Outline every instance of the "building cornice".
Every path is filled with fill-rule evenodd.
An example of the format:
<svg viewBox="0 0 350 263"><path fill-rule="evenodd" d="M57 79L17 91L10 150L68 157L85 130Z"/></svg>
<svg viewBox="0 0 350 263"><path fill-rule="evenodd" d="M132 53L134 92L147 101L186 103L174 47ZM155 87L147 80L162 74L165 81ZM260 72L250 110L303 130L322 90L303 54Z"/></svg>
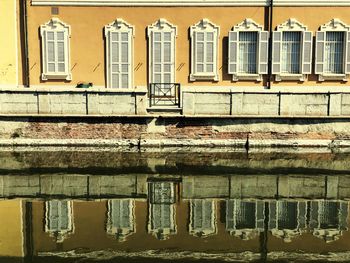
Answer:
<svg viewBox="0 0 350 263"><path fill-rule="evenodd" d="M53 6L267 6L270 4L270 0L163 0L159 1L149 0L31 0L32 5ZM350 0L274 0L274 6L350 6Z"/></svg>

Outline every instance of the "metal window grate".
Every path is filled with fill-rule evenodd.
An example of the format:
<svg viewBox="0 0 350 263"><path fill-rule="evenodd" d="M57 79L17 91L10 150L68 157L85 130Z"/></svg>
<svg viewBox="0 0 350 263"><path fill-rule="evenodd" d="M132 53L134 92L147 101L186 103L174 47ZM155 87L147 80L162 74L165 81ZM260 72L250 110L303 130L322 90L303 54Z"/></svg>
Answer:
<svg viewBox="0 0 350 263"><path fill-rule="evenodd" d="M257 56L257 32L240 32L239 35L239 67L238 71L239 73L250 74L255 74L256 72Z"/></svg>
<svg viewBox="0 0 350 263"><path fill-rule="evenodd" d="M300 73L301 45L301 32L283 32L282 43L282 73L295 74L296 74Z"/></svg>
<svg viewBox="0 0 350 263"><path fill-rule="evenodd" d="M339 74L343 73L344 51L344 32L328 32L326 33L325 54L325 70L324 68L325 73L338 74Z"/></svg>

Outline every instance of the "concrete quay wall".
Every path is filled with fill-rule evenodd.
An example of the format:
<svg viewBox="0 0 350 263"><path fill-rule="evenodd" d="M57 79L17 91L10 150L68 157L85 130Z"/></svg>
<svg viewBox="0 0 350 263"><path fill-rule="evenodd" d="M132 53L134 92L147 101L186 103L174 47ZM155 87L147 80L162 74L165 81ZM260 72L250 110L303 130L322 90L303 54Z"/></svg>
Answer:
<svg viewBox="0 0 350 263"><path fill-rule="evenodd" d="M216 176L184 176L176 179L174 182L181 185L180 197L184 199L229 199L252 198L273 199L288 198L317 199L350 200L350 177L347 175L334 175L330 176L320 175L316 176L304 175L218 175ZM106 198L121 197L128 198L147 198L148 194L148 186L149 182L160 178L149 175L128 174L114 176L112 175L87 175L69 174L65 175L55 174L43 174L41 175L6 175L0 176L0 198L24 197L27 198Z"/></svg>

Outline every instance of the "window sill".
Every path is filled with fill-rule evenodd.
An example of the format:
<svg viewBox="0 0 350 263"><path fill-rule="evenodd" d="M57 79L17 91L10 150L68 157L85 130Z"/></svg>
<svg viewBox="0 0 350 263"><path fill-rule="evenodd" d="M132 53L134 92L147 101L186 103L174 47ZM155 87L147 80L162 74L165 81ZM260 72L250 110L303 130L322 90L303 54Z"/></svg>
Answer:
<svg viewBox="0 0 350 263"><path fill-rule="evenodd" d="M320 74L318 78L319 81L332 80L344 81L348 81L349 75L345 74Z"/></svg>
<svg viewBox="0 0 350 263"><path fill-rule="evenodd" d="M286 80L290 80L305 81L307 79L307 75L305 74L276 74L275 77L275 81L280 82L278 81Z"/></svg>
<svg viewBox="0 0 350 263"><path fill-rule="evenodd" d="M214 73L212 74L190 74L190 81L204 80L208 80L219 81L219 77L218 74L214 74Z"/></svg>
<svg viewBox="0 0 350 263"><path fill-rule="evenodd" d="M58 73L60 74L54 73L42 73L41 79L44 81L51 80L70 80L68 81L72 80L72 75L68 73Z"/></svg>
<svg viewBox="0 0 350 263"><path fill-rule="evenodd" d="M262 75L260 74L233 74L232 77L232 81L236 81L234 82L241 80L249 80L258 81L262 81Z"/></svg>

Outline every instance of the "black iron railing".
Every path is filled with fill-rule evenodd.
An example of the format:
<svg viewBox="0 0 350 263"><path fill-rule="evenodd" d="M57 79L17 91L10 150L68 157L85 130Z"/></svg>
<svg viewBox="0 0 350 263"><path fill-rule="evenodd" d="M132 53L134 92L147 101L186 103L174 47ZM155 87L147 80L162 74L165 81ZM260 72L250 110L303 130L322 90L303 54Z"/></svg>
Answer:
<svg viewBox="0 0 350 263"><path fill-rule="evenodd" d="M150 107L157 106L175 106L180 107L180 84L178 83L152 83L150 84L149 85L149 105Z"/></svg>

